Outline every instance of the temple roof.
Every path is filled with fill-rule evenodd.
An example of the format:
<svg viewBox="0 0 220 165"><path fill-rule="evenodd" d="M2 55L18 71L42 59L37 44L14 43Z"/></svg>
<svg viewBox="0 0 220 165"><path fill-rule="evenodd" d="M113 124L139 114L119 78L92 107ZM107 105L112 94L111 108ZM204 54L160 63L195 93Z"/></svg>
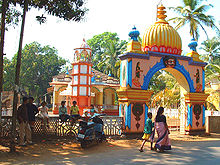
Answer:
<svg viewBox="0 0 220 165"><path fill-rule="evenodd" d="M111 77L108 75L96 70L92 68L92 72L94 73L95 77L95 81L92 82L92 84L106 84L104 83L111 84L118 84L119 86L119 80L116 78ZM71 76L67 76L66 72L62 72L64 73L61 73L55 76L53 76L53 83L54 81L57 82L65 82L67 83L71 81L72 80ZM67 71L70 73L73 71L71 70Z"/></svg>
<svg viewBox="0 0 220 165"><path fill-rule="evenodd" d="M165 7L161 5L161 6L158 7L157 16L158 19L160 19L154 23L156 24L151 25L146 31L143 37L142 44L142 46L145 51L152 51L164 53L175 54L181 55L182 49L181 51L182 45L181 39L177 31L171 26L169 24L165 19L167 16L165 15L166 11L165 12Z"/></svg>

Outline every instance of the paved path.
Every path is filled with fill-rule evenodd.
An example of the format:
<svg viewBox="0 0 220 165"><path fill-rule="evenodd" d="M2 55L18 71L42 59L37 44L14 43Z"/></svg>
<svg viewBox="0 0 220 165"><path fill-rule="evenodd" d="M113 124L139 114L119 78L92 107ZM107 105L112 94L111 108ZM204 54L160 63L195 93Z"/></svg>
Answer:
<svg viewBox="0 0 220 165"><path fill-rule="evenodd" d="M191 164L196 165L194 164L205 165L220 165L220 141L215 141L193 142L188 142L174 141L173 144L173 150L165 153L158 153L154 151L150 151L148 150L142 153L139 152L135 146L135 148L127 147L129 148L123 147L124 148L116 147L112 147L112 149L102 150L100 152L92 153L88 153L75 157L71 157L65 158L65 155L63 158L34 162L32 163L41 164L48 164L52 165L57 164L92 165L118 165L127 164L125 165L132 164L136 165L149 164ZM99 146L100 147L109 147L108 145L106 146Z"/></svg>

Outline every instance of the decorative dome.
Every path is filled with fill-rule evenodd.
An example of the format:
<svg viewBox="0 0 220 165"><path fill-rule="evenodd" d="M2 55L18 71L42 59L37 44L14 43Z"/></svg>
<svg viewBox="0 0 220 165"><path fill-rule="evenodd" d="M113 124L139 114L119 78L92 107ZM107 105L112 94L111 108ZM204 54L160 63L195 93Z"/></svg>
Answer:
<svg viewBox="0 0 220 165"><path fill-rule="evenodd" d="M139 40L137 39L140 34L138 30L137 31L135 26L133 27L131 32L129 32L129 36L130 36L132 40L137 41Z"/></svg>
<svg viewBox="0 0 220 165"><path fill-rule="evenodd" d="M166 8L162 5L158 7L157 16L159 19L155 24L150 26L146 31L143 37L142 46L143 50L146 51L151 51L165 53L176 54L181 55L182 49L181 51L182 46L181 39L179 35L175 29L171 26L169 24L165 19L167 16L165 15L166 11L164 9Z"/></svg>

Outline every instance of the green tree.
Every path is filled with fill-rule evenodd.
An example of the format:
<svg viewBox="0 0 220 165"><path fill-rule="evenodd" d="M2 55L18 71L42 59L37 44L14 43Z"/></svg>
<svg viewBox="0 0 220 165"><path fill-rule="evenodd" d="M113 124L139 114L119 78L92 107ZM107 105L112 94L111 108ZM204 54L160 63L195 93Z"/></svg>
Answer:
<svg viewBox="0 0 220 165"><path fill-rule="evenodd" d="M220 36L218 37L214 37L211 39L205 40L207 41L202 42L202 46L201 48L205 53L201 55L202 60L211 64L219 64L220 62Z"/></svg>
<svg viewBox="0 0 220 165"><path fill-rule="evenodd" d="M2 14L1 19L1 31L0 46L0 127L1 125L1 121L2 117L1 119L2 113L2 94L3 78L3 59L4 51L3 53L4 41L3 43L4 39L3 41L5 34L5 25L6 9L7 5L6 0L2 1L4 2L1 2L1 10Z"/></svg>
<svg viewBox="0 0 220 165"><path fill-rule="evenodd" d="M152 78L149 85L149 89L154 91L154 92L151 99L151 105L155 107L155 106L159 105L164 106L168 108L170 108L174 105L178 105L179 104L180 96L180 86L178 82L176 80L169 72L163 71L159 71L155 73L155 74Z"/></svg>
<svg viewBox="0 0 220 165"><path fill-rule="evenodd" d="M202 5L201 2L203 1L193 0L182 0L183 6L174 7L170 7L170 9L174 10L176 12L181 16L177 17L174 17L168 20L171 21L172 21L177 24L175 28L178 29L182 27L187 24L189 24L190 30L190 35L194 38L198 40L199 36L199 27L204 31L208 39L208 35L204 27L204 25L211 28L216 29L219 31L217 27L215 25L213 16L207 15L204 13L213 5Z"/></svg>
<svg viewBox="0 0 220 165"><path fill-rule="evenodd" d="M220 65L219 67L220 61L220 42L219 37L214 37L211 39L209 39L203 42L201 49L206 53L201 54L201 59L208 63L209 64L205 67L206 81L210 81L215 79L216 80L220 81Z"/></svg>
<svg viewBox="0 0 220 165"><path fill-rule="evenodd" d="M119 77L118 70L120 66L120 61L118 57L119 55L123 53L126 49L127 42L124 40L120 40L117 34L118 33L105 32L103 33L98 35L92 36L94 37L86 41L92 50L93 62L93 68L98 70L104 73L109 73L109 72L115 77Z"/></svg>
<svg viewBox="0 0 220 165"><path fill-rule="evenodd" d="M56 75L60 72L61 68L66 62L66 60L65 60L60 57L58 57L58 53L56 49L54 47L46 46L41 46L38 42L34 42L27 45L26 45L22 51L22 59L20 77L21 75L20 87L22 87L26 91L28 95L33 96L36 98L38 98L47 92L47 88L49 87L49 82L53 81L52 80L52 77ZM5 58L4 64L5 69L4 80L4 89L7 90L12 90L14 86L14 83L12 79L15 75L14 72L17 58L17 54L15 54L11 61Z"/></svg>
<svg viewBox="0 0 220 165"><path fill-rule="evenodd" d="M87 9L83 8L84 1L82 0L64 0L66 1L60 0L43 0L45 1L39 0L12 0L10 1L14 4L19 4L23 9L22 20L20 36L19 44L15 74L15 88L16 90L19 86L20 71L21 61L22 45L23 41L24 27L25 23L26 13L28 11L29 7L32 7L40 9L45 9L46 12L51 15L56 16L65 20L70 21L76 21L76 22L80 21L83 17L87 10ZM12 133L12 138L10 150L12 152L16 151L15 150L15 145L14 141L15 137L14 138L16 126L15 124L17 114L16 113L18 98L18 91L14 90L13 109Z"/></svg>

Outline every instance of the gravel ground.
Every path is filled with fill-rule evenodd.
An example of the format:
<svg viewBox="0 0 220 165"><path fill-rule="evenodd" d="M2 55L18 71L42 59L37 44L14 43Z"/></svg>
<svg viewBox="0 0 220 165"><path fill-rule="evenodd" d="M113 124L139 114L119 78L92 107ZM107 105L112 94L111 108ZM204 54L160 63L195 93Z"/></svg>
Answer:
<svg viewBox="0 0 220 165"><path fill-rule="evenodd" d="M9 149L6 147L0 146L0 164L4 165L13 164L18 164L22 165L27 164L48 164L55 165L53 164L94 165L110 165L133 164L137 165L142 164L201 164L199 165L206 164L220 164L220 134L213 134L210 136L190 136L180 135L177 133L172 133L170 136L172 140L172 151L168 151L164 153L160 153L153 151L149 151L149 143L145 147L145 152L141 153L138 150L142 140L132 139L124 139L118 140L110 139L106 142L86 149L81 149L79 144L74 141L70 139L50 139L34 139L36 143L33 145L25 147L17 147L17 153L8 153Z"/></svg>

